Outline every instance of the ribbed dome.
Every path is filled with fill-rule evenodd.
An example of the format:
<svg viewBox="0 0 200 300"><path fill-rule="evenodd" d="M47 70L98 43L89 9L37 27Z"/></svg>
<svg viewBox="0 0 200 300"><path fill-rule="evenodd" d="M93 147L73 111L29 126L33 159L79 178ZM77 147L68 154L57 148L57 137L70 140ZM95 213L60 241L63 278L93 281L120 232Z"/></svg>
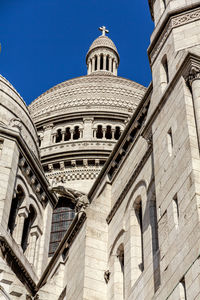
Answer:
<svg viewBox="0 0 200 300"><path fill-rule="evenodd" d="M119 57L119 55L117 49L115 45L111 39L107 36L102 36L104 35L100 36L96 39L94 41L91 45L90 47L87 55L93 50L97 48L104 47L106 47L116 52Z"/></svg>

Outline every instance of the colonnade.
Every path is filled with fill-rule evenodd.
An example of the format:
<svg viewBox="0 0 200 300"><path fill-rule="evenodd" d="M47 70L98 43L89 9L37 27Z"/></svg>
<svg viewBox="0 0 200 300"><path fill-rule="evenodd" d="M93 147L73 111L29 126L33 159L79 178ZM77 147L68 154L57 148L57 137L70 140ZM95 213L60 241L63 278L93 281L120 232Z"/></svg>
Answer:
<svg viewBox="0 0 200 300"><path fill-rule="evenodd" d="M109 55L105 54L100 54L92 57L93 58L89 60L88 67L88 75L89 75L93 72L103 70L111 72L115 75L117 76L117 64L116 60Z"/></svg>

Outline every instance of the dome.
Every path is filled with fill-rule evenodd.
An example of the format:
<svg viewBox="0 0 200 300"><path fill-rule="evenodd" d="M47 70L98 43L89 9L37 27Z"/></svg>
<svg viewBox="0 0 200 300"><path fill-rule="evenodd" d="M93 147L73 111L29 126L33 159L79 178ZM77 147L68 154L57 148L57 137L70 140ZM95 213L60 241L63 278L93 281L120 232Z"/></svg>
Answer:
<svg viewBox="0 0 200 300"><path fill-rule="evenodd" d="M100 36L96 39L95 39L91 45L87 54L87 57L91 51L98 48L103 48L105 47L110 49L114 51L115 51L118 56L119 59L119 55L116 47L113 41L107 36L104 36L102 35Z"/></svg>
<svg viewBox="0 0 200 300"><path fill-rule="evenodd" d="M21 135L33 153L38 157L39 155L39 150L37 144L37 139L38 141L36 129L32 120L30 114L26 105L23 99L11 84L4 77L0 75L0 103L1 107L0 112L0 122L1 126L20 132Z"/></svg>

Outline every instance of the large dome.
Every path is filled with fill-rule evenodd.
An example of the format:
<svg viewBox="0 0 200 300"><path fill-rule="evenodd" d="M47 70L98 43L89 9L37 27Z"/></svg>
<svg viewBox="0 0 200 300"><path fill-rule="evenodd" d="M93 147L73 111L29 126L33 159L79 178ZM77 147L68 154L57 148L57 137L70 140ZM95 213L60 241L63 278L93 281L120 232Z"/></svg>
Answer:
<svg viewBox="0 0 200 300"><path fill-rule="evenodd" d="M135 111L145 92L146 88L139 84L127 79L117 76L117 71L119 63L119 57L115 44L104 34L109 31L104 26L99 29L102 30L102 35L93 42L88 51L86 61L88 69L88 75L68 80L53 87L37 98L29 107L31 115L36 125L41 142L40 150L42 162L46 175L50 182L53 186L62 185L87 193L90 189L94 181L111 152L115 144L120 137L129 119Z"/></svg>
<svg viewBox="0 0 200 300"><path fill-rule="evenodd" d="M0 125L19 132L30 149L38 158L39 154L39 151L37 143L38 139L36 129L24 100L22 98L16 90L10 83L10 82L0 75Z"/></svg>

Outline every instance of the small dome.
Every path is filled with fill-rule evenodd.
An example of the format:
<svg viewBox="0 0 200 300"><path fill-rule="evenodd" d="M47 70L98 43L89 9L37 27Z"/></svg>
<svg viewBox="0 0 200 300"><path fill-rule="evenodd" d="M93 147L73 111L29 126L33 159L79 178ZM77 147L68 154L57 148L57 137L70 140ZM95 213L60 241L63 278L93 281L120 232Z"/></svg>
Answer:
<svg viewBox="0 0 200 300"><path fill-rule="evenodd" d="M112 50L116 52L119 57L119 55L117 49L115 45L111 39L107 36L104 36L102 35L100 36L96 39L94 41L90 47L87 56L89 53L89 52L97 48L104 47L110 48Z"/></svg>

